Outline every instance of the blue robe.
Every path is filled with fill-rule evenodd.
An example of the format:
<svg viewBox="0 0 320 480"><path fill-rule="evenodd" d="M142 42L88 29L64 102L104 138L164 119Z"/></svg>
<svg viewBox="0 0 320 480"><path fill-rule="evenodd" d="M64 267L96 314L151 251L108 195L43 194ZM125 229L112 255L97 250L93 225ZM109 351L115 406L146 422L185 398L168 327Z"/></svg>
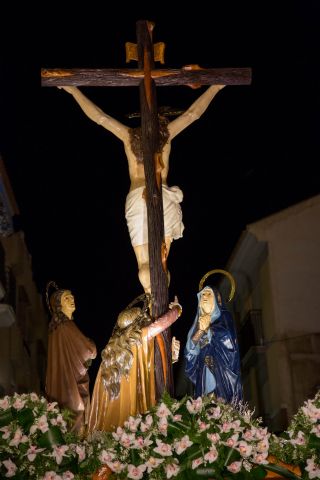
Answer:
<svg viewBox="0 0 320 480"><path fill-rule="evenodd" d="M217 398L222 398L228 402L237 402L243 399L240 368L240 358L236 333L232 317L230 313L226 308L222 301L218 304L217 290L208 286L204 289L210 288L214 293L216 301L215 306L211 315L211 323L209 329L201 338L198 343L194 343L192 339L198 328L198 324L200 313L200 308L199 308L202 290L198 294L198 309L196 317L188 335L187 343L185 349L186 368L185 371L187 376L195 384L195 390L194 394L196 398L213 392Z"/></svg>

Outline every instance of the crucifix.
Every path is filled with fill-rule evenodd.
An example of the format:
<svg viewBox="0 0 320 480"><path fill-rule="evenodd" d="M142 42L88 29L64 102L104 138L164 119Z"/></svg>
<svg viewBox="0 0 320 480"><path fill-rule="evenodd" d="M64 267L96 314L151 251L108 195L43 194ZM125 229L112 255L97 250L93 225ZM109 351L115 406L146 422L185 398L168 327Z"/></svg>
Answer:
<svg viewBox="0 0 320 480"><path fill-rule="evenodd" d="M179 70L169 69L154 69L154 61L164 62L164 43L152 44L153 22L141 20L136 23L137 44L126 43L126 61L138 60L138 69L123 69L119 70L111 69L74 69L68 70L50 69L42 69L42 86L53 86L65 88L79 86L139 86L140 96L142 151L145 181L145 189L144 196L147 207L148 259L148 275L152 297L152 317L156 318L164 314L168 308L168 278L166 262L168 250L168 246L164 240L165 234L164 225L162 173L163 169L163 151L160 145L160 131L156 95L156 86L188 85L194 88L203 85L245 85L251 83L251 70L247 68L235 69L231 68L217 69L203 69L197 66L189 66ZM169 329L163 335L168 367L157 389L158 399L165 387L173 395L170 336ZM115 132L116 128L109 128L101 122L106 121L111 117L97 120L90 111L90 104L88 110L83 109L89 117L109 129L125 142L125 133L123 139L120 131ZM160 362L164 350L159 347L158 356Z"/></svg>

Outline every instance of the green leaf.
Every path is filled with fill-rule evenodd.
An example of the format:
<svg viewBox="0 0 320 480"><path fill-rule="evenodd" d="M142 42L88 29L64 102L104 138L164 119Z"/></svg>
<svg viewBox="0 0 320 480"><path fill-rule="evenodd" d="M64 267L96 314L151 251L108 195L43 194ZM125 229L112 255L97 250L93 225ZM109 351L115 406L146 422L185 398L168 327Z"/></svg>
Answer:
<svg viewBox="0 0 320 480"><path fill-rule="evenodd" d="M49 430L42 435L41 436L38 440L38 445L43 448L50 448L54 445L59 444L64 444L65 442L64 438L60 430L57 426L52 426Z"/></svg>
<svg viewBox="0 0 320 480"><path fill-rule="evenodd" d="M17 418L25 433L27 433L34 422L34 416L32 410L29 408L25 408L17 412Z"/></svg>
<svg viewBox="0 0 320 480"><path fill-rule="evenodd" d="M285 468L274 464L270 464L270 463L264 466L265 469L275 473L277 473L284 477L288 478L292 480L301 480L301 477L296 475L292 472Z"/></svg>
<svg viewBox="0 0 320 480"><path fill-rule="evenodd" d="M11 410L6 410L6 411L1 413L0 416L0 427L6 426L10 424L13 419L14 418Z"/></svg>
<svg viewBox="0 0 320 480"><path fill-rule="evenodd" d="M265 468L260 465L251 469L249 476L255 480L259 480L265 478L265 477L267 474L267 472Z"/></svg>
<svg viewBox="0 0 320 480"><path fill-rule="evenodd" d="M315 448L320 450L320 438L315 435L316 434L311 434L309 439L308 446L310 448Z"/></svg>

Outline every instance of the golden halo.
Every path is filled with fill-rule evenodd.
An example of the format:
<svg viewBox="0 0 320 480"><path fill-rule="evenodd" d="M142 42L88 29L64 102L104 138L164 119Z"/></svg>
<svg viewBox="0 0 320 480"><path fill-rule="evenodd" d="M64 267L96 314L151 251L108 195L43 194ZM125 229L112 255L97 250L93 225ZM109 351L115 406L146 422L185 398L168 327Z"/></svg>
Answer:
<svg viewBox="0 0 320 480"><path fill-rule="evenodd" d="M200 281L199 286L199 291L201 291L203 287L203 285L206 279L211 275L216 273L220 273L224 275L228 278L230 282L231 288L228 300L229 303L233 298L235 293L235 288L236 286L235 281L232 275L228 272L222 269L214 269L209 271L204 275Z"/></svg>

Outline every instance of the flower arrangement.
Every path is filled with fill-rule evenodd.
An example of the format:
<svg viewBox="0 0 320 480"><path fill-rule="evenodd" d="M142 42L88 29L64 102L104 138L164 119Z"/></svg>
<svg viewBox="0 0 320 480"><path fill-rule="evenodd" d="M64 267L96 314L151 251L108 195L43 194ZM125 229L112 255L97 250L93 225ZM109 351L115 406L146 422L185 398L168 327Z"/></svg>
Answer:
<svg viewBox="0 0 320 480"><path fill-rule="evenodd" d="M320 390L314 398L307 400L294 416L287 431L278 437L272 434L270 453L283 462L299 466L302 473L303 477L312 479L316 478L320 479Z"/></svg>
<svg viewBox="0 0 320 480"><path fill-rule="evenodd" d="M202 478L206 477L218 480L234 478L246 480L250 477L257 480L264 478L269 470L292 479L302 479L282 466L269 464L270 454L284 462L299 466L303 479L320 479L320 391L313 400L307 400L294 417L287 431L281 436L271 435L261 424L261 420L253 417L253 413L243 404L231 405L210 396L194 399L186 397L178 401L165 394L158 405L145 414L129 417L124 426L112 433L96 432L84 441L67 431L70 412L65 410L61 412L56 403L50 403L43 397L38 397L35 393L9 396L0 399L0 478L10 478L18 480L88 480L101 467L107 466L111 473L111 478L119 480L127 478L156 480L173 478L177 480Z"/></svg>
<svg viewBox="0 0 320 480"><path fill-rule="evenodd" d="M67 426L71 414L66 410L61 412L56 402L50 403L43 397L39 397L35 393L19 395L15 393L12 397L6 396L0 400L0 478L10 478L22 480L28 479L61 480L71 480L75 478L84 478L86 474L95 470L100 464L94 457L90 461L90 457L93 447L86 442L79 442L76 436L68 432Z"/></svg>
<svg viewBox="0 0 320 480"><path fill-rule="evenodd" d="M112 478L121 479L129 478L139 480L143 478L158 480L165 478L188 479L203 477L210 477L218 480L239 474L243 477L250 473L250 478L263 478L266 473L263 467L267 462L270 434L260 426L260 419L253 419L252 414L244 405L233 406L217 400L212 396L193 399L187 396L179 402L164 394L161 402L148 413L128 418L123 428L118 427L112 435L109 447L101 450L101 461L109 467L113 473Z"/></svg>

